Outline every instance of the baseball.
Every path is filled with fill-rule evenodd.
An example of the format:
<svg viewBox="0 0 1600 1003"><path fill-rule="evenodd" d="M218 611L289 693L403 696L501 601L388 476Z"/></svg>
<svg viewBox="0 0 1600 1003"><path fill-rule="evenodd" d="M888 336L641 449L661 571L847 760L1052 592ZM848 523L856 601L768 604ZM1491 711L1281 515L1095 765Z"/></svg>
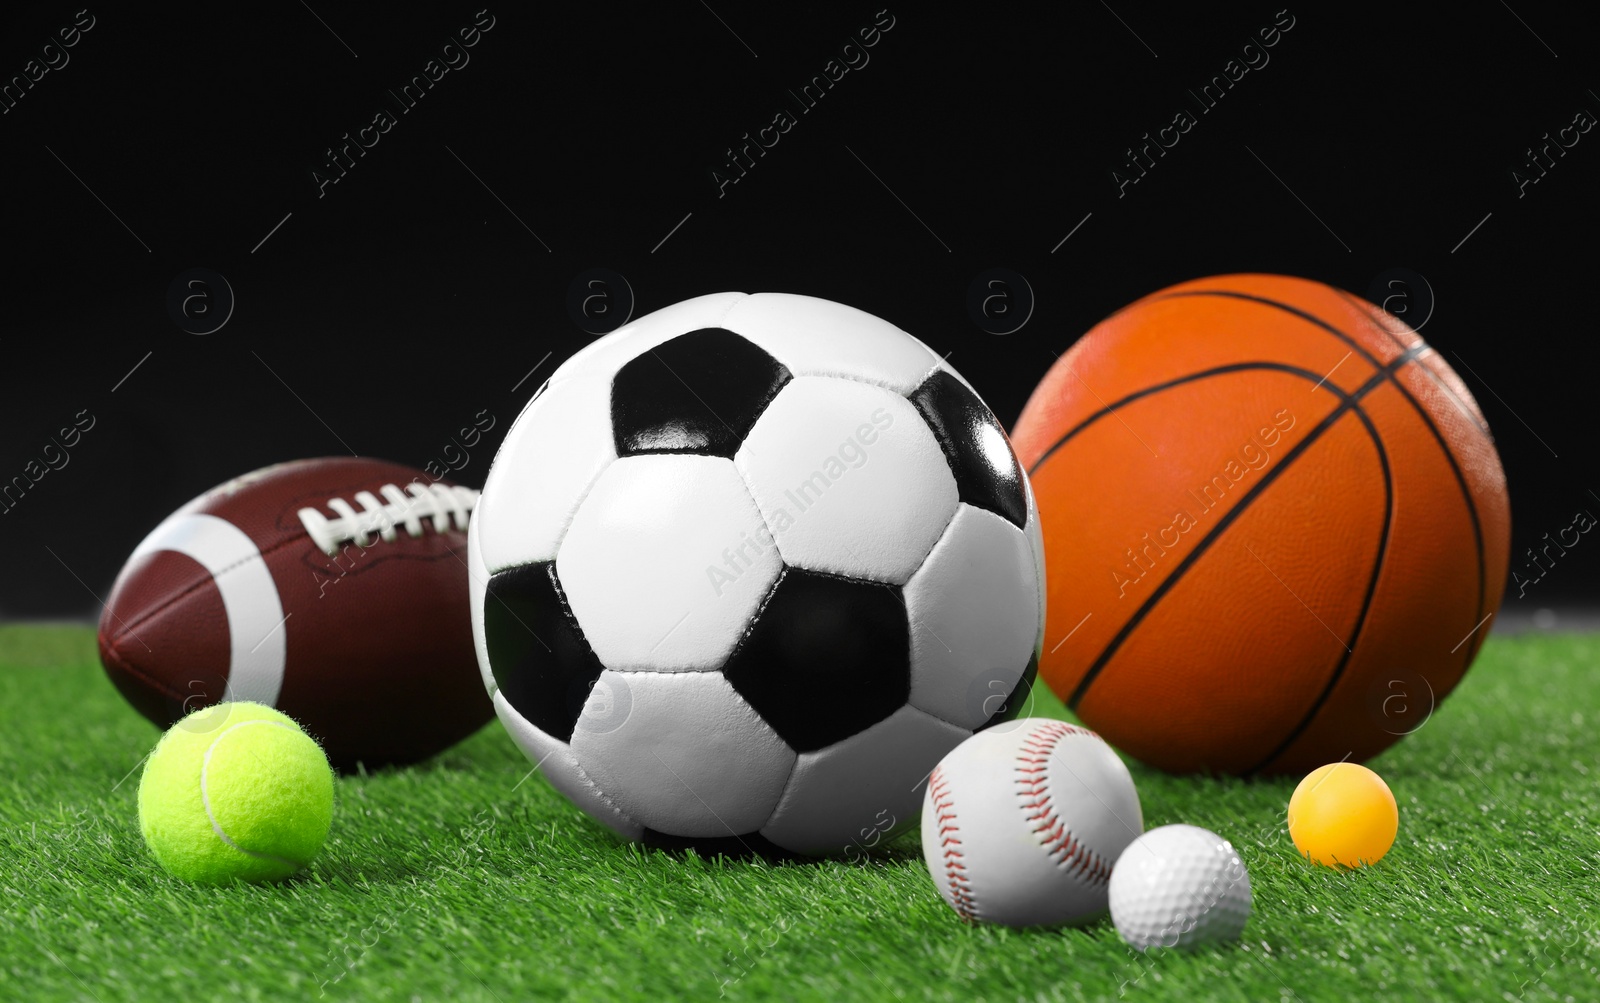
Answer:
<svg viewBox="0 0 1600 1003"><path fill-rule="evenodd" d="M921 822L922 847L929 872L947 903L964 919L1016 926L1082 924L1107 912L1109 881L1115 860L1143 830L1141 804L1126 766L1096 733L1062 721L1031 717L975 734L947 755L929 776Z"/></svg>

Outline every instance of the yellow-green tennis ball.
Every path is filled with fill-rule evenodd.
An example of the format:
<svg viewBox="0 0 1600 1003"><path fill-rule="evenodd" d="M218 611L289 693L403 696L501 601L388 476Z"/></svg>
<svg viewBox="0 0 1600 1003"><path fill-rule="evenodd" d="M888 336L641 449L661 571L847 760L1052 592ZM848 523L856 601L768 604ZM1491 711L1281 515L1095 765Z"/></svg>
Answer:
<svg viewBox="0 0 1600 1003"><path fill-rule="evenodd" d="M289 717L261 704L234 701L199 710L180 720L163 736L145 765L138 794L141 833L157 861L173 876L196 882L258 881L280 879L298 871L318 853L330 830L333 804L333 774L322 748Z"/></svg>

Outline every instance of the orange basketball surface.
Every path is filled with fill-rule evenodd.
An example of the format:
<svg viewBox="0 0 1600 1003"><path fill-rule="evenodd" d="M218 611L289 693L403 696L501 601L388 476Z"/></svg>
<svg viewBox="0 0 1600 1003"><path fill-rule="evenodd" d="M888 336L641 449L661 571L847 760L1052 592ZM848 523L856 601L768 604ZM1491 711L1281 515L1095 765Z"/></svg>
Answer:
<svg viewBox="0 0 1600 1003"><path fill-rule="evenodd" d="M1146 763L1175 772L1300 773L1339 759L1365 760L1421 726L1469 667L1500 603L1509 555L1509 503L1503 471L1483 416L1461 379L1409 326L1361 299L1317 282L1272 275L1234 275L1195 280L1153 293L1099 323L1054 365L1031 396L1011 437L1038 499L1046 553L1048 610L1040 677L1104 738Z"/></svg>

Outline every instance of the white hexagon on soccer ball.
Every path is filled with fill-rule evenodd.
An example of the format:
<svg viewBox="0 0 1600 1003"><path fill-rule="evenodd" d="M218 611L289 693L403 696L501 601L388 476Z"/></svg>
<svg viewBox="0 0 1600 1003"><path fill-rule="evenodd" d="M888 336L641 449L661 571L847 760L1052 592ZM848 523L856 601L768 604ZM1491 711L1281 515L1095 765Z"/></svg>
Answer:
<svg viewBox="0 0 1600 1003"><path fill-rule="evenodd" d="M576 507L599 475L616 457L610 425L610 379L587 374L546 385L515 420L501 447L501 454L518 459L516 463L493 465L470 526L487 573L554 557ZM560 435L549 434L552 428L563 429Z"/></svg>
<svg viewBox="0 0 1600 1003"><path fill-rule="evenodd" d="M786 563L809 570L894 584L906 583L941 535L958 505L958 488L942 449L915 406L897 393L859 381L829 377L796 377L781 390L751 430L735 458Z"/></svg>
<svg viewBox="0 0 1600 1003"><path fill-rule="evenodd" d="M916 820L930 762L937 762L969 736L970 731L905 705L889 717L848 738L820 750L800 754L772 816L761 829L761 835L787 850L808 855L859 858L907 829Z"/></svg>
<svg viewBox="0 0 1600 1003"><path fill-rule="evenodd" d="M962 727L975 730L1000 710L1024 674L1041 638L1042 622L1038 599L1037 568L1030 534L991 512L963 504L930 554L903 590L913 639L910 704Z"/></svg>
<svg viewBox="0 0 1600 1003"><path fill-rule="evenodd" d="M628 687L630 707L624 720L590 725L590 707L575 729L570 747L575 760L596 789L625 816L655 831L676 837L717 838L753 832L768 820L794 767L796 755L718 672L631 674L605 672L600 682Z"/></svg>
<svg viewBox="0 0 1600 1003"><path fill-rule="evenodd" d="M878 385L902 395L910 395L939 364L938 356L919 340L882 319L850 306L809 296L775 293L755 293L735 302L719 324L760 346L797 376L836 376Z"/></svg>
<svg viewBox="0 0 1600 1003"><path fill-rule="evenodd" d="M562 543L555 566L572 611L593 650L607 668L618 671L701 671L717 669L725 662L782 570L778 549L763 540L763 520L732 463L727 458L695 455L647 454L621 458L610 465L581 504Z"/></svg>

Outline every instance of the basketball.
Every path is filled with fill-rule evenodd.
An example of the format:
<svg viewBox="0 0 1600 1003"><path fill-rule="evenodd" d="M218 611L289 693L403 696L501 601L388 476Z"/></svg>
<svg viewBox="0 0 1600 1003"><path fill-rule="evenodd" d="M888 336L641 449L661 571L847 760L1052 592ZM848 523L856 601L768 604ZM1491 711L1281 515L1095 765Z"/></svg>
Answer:
<svg viewBox="0 0 1600 1003"><path fill-rule="evenodd" d="M1318 282L1273 275L1230 275L1190 281L1151 294L1105 319L1061 356L1029 398L1011 438L1036 492L1046 553L1048 615L1039 676L1088 724L1114 745L1148 764L1173 772L1301 774L1330 762L1366 760L1421 727L1472 664L1501 600L1509 553L1510 512L1504 474L1485 419L1457 373L1407 325L1364 300Z"/></svg>

